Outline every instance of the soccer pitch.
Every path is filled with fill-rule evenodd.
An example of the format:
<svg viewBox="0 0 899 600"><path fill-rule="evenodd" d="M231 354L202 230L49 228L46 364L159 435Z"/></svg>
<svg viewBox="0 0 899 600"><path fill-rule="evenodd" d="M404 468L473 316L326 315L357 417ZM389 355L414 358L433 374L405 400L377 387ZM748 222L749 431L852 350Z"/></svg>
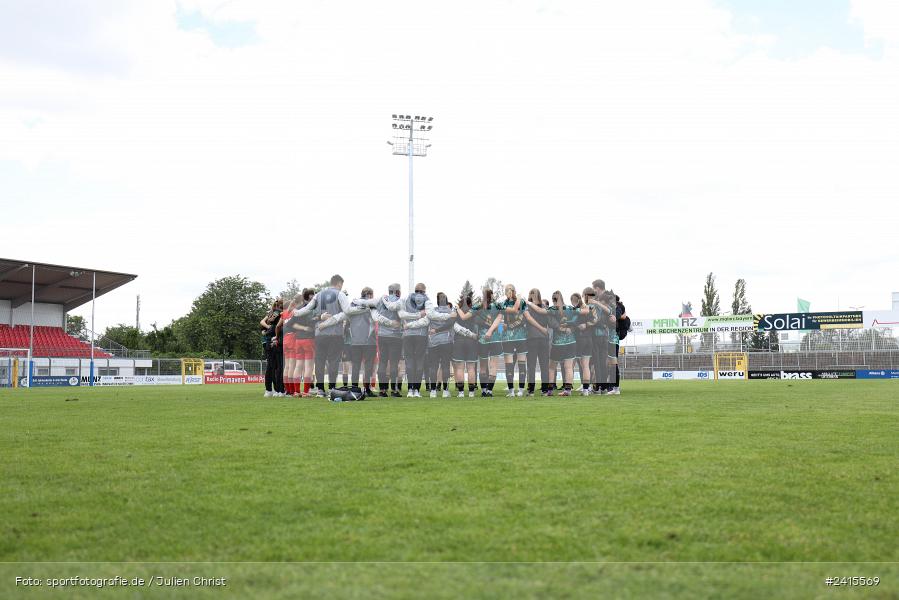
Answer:
<svg viewBox="0 0 899 600"><path fill-rule="evenodd" d="M48 594L48 588L16 586L15 577L226 577L226 586L141 587L138 596L336 597L822 597L834 594L825 577L880 577L878 587L852 587L837 593L887 598L899 595L899 487L896 472L899 456L899 387L892 381L625 382L619 397L505 398L503 389L493 398L375 399L354 403L330 403L322 399L262 398L261 386L192 386L0 390L0 461L4 491L0 498L0 597ZM65 597L97 597L96 588L67 587ZM98 595L119 598L124 590L107 586Z"/></svg>

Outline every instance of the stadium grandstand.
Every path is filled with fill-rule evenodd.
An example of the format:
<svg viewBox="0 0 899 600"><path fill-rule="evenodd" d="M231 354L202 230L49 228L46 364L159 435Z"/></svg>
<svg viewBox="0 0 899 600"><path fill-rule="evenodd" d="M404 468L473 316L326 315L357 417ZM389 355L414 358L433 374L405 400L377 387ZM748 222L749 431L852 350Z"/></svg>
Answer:
<svg viewBox="0 0 899 600"><path fill-rule="evenodd" d="M35 375L54 376L94 376L95 368L110 370L114 361L114 355L95 345L92 340L84 340L66 333L66 321L69 312L135 279L136 275L116 272L11 259L0 258L0 385L13 383L14 374L31 378Z"/></svg>

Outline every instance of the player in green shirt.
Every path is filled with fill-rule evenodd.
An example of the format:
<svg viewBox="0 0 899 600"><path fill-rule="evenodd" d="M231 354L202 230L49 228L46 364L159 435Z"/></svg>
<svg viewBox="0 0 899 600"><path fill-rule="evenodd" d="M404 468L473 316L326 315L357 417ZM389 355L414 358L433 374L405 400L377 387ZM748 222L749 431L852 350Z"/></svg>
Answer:
<svg viewBox="0 0 899 600"><path fill-rule="evenodd" d="M573 330L576 342L576 347L574 363L579 369L581 384L581 395L586 396L590 395L590 387L593 380L591 376L591 366L593 345L592 341L593 333L589 324L592 317L591 310L579 293L573 293L570 297L572 307L576 310L577 317ZM586 288L583 294L592 293L592 288Z"/></svg>
<svg viewBox="0 0 899 600"><path fill-rule="evenodd" d="M506 300L502 303L503 311L503 350L505 365L506 382L508 387L507 396L511 397L516 395L514 385L515 367L518 363L519 381L517 396L523 396L526 383L527 332L525 316L526 300L517 297L515 286L509 283L505 287Z"/></svg>
<svg viewBox="0 0 899 600"><path fill-rule="evenodd" d="M482 293L482 299L472 308L478 325L479 339L479 345L480 375L482 396L487 397L493 396L493 388L495 384L497 366L495 359L503 354L501 335L497 334L497 330L503 318L501 306L495 302L492 290L484 289Z"/></svg>
<svg viewBox="0 0 899 600"><path fill-rule="evenodd" d="M577 310L564 304L561 292L557 290L552 295L552 305L548 311L550 327L553 331L549 361L550 381L555 385L556 370L558 366L562 367L563 390L560 395L570 397L573 377L573 361L576 351L576 339L572 329L575 325L578 317Z"/></svg>
<svg viewBox="0 0 899 600"><path fill-rule="evenodd" d="M457 319L454 326L455 338L453 344L452 358L453 362L455 383L458 397L464 397L465 374L468 373L468 396L473 397L477 382L478 352L479 348L478 337L478 327L472 307L473 302L472 298L473 294L469 292L468 294L459 298L457 310Z"/></svg>

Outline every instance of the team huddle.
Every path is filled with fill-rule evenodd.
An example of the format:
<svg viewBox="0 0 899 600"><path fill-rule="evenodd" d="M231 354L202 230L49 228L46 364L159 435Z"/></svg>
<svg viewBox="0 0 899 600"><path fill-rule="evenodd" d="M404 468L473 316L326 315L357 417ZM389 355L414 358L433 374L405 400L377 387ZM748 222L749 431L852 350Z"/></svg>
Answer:
<svg viewBox="0 0 899 600"><path fill-rule="evenodd" d="M629 320L618 297L599 278L581 292L571 294L567 303L559 290L547 302L538 289L531 289L526 299L519 296L514 285L505 285L503 298L495 298L492 289L484 289L479 298L468 292L453 305L442 291L432 301L424 284L418 283L412 293L402 297L400 284L390 284L387 294L376 298L372 289L365 286L358 298L350 300L339 274L330 278L330 286L318 292L306 288L285 306L280 299L260 323L268 362L265 395L325 396L325 382L334 389L342 363L350 365L351 385L366 395L401 397L404 378L407 397L420 397L423 383L431 396L449 397L449 378L453 378L458 398L467 395L493 396L499 362L504 364L508 396L535 395L537 371L540 375L540 391L543 396L571 395L575 369L579 372L582 394L618 394L619 373L617 363L619 337L626 335ZM514 384L516 365L519 377L517 391ZM556 383L561 374L561 389Z"/></svg>

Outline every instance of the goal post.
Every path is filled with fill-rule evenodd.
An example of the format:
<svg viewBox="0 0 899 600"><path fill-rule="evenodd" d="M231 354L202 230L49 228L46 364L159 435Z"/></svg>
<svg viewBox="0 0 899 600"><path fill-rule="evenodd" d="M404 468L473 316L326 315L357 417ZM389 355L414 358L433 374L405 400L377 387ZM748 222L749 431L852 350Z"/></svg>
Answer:
<svg viewBox="0 0 899 600"><path fill-rule="evenodd" d="M30 350L27 348L0 348L0 388L8 387L12 388L17 387L30 387L32 373L33 369L30 357Z"/></svg>
<svg viewBox="0 0 899 600"><path fill-rule="evenodd" d="M181 358L181 368L182 384L185 384L187 376L198 376L202 378L204 375L204 360L197 358Z"/></svg>
<svg viewBox="0 0 899 600"><path fill-rule="evenodd" d="M748 379L748 354L744 352L718 352L714 354L714 380L743 380Z"/></svg>

